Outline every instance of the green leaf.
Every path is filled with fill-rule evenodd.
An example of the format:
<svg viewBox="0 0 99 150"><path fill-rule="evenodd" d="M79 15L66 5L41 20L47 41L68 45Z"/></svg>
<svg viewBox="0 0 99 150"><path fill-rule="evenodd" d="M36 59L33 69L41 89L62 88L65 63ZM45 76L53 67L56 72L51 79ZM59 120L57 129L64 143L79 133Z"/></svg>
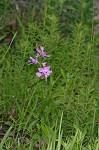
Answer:
<svg viewBox="0 0 99 150"><path fill-rule="evenodd" d="M3 146L10 132L12 128L12 125L7 131L2 140L0 144L0 150L4 149L3 148Z"/></svg>
<svg viewBox="0 0 99 150"><path fill-rule="evenodd" d="M6 36L7 35L4 35L0 37L0 41L4 39Z"/></svg>

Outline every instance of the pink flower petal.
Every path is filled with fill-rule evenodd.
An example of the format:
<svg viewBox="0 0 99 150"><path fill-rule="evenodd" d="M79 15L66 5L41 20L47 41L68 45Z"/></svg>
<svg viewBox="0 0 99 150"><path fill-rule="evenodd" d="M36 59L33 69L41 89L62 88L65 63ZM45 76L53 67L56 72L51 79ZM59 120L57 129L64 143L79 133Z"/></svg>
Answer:
<svg viewBox="0 0 99 150"><path fill-rule="evenodd" d="M35 74L39 77L43 76L42 75L42 73L38 72Z"/></svg>
<svg viewBox="0 0 99 150"><path fill-rule="evenodd" d="M44 51L44 47L42 46L40 46L41 51Z"/></svg>
<svg viewBox="0 0 99 150"><path fill-rule="evenodd" d="M36 75L41 78L44 79L44 74L39 72L37 72Z"/></svg>
<svg viewBox="0 0 99 150"><path fill-rule="evenodd" d="M47 72L50 68L50 66L46 66L45 68L44 66L44 70Z"/></svg>
<svg viewBox="0 0 99 150"><path fill-rule="evenodd" d="M43 67L47 66L46 65L46 62L42 63Z"/></svg>
<svg viewBox="0 0 99 150"><path fill-rule="evenodd" d="M41 57L50 57L50 55L49 55L44 51L44 47L40 46L40 50L37 46L36 51L41 55L43 56Z"/></svg>
<svg viewBox="0 0 99 150"><path fill-rule="evenodd" d="M37 46L36 50L39 54L40 53L42 52Z"/></svg>
<svg viewBox="0 0 99 150"><path fill-rule="evenodd" d="M38 59L37 58L35 59L30 56L30 60L28 60L28 62L36 64L37 62L38 64Z"/></svg>
<svg viewBox="0 0 99 150"><path fill-rule="evenodd" d="M44 72L44 68L38 68L39 73L40 72Z"/></svg>

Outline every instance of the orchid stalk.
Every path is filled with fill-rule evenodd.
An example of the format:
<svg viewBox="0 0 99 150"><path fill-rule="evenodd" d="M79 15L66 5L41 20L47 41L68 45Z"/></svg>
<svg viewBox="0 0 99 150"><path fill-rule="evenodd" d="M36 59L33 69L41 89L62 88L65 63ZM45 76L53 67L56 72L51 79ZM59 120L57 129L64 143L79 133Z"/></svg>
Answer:
<svg viewBox="0 0 99 150"><path fill-rule="evenodd" d="M40 77L39 78L47 80L47 79L50 75L52 72L52 70L50 70L50 66L46 66L46 62L43 62L42 64L42 68L38 68L38 72L36 72L36 76ZM40 48L37 47L36 49L37 53L36 58L34 58L30 56L30 59L27 61L31 64L35 64L39 63L38 59L40 55L41 56L44 57L42 58L49 57L51 56L49 55L44 51L44 47L40 46Z"/></svg>

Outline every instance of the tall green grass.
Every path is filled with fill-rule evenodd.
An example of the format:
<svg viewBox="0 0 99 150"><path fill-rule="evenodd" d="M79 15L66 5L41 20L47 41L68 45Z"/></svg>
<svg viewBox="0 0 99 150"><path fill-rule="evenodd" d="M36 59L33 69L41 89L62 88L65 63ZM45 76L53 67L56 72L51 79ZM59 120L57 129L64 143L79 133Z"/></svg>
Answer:
<svg viewBox="0 0 99 150"><path fill-rule="evenodd" d="M35 16L36 2L35 3L35 9L33 9L32 15L29 19L28 23L24 25L19 16L17 16L18 21L21 22L19 34L17 32L13 34L12 40L10 44L6 44L1 41L0 50L1 48L0 63L1 68L0 73L0 83L1 93L0 108L1 120L0 124L3 131L3 123L7 124L9 128L8 131L5 131L5 135L1 142L0 146L4 149L9 150L17 149L18 150L34 150L36 149L47 150L99 150L99 137L98 120L99 116L98 114L99 110L98 108L99 104L98 99L99 96L98 91L98 74L97 48L98 42L98 36L96 42L92 34L92 30L88 24L84 22L84 15L88 5L88 10L90 4L84 5L85 9L81 12L76 8L82 16L81 20L75 22L81 22L69 26L66 23L65 33L63 37L62 23L61 25L59 16L62 17L62 12L65 2L66 1L58 1L56 6L56 1L46 1L46 3L42 3L41 8L41 14L40 18L36 20L31 17ZM27 62L30 56L35 57L36 53L35 48L40 45L44 46L46 52L52 56L49 58L45 59L53 72L47 81L39 79L36 75L36 72L39 66L31 65ZM59 17L55 17L58 11ZM77 4L72 3L73 7ZM68 31L66 31L67 27L69 27ZM66 32L69 32L67 37ZM59 9L54 9L57 7ZM83 4L83 1L80 2Z"/></svg>
<svg viewBox="0 0 99 150"><path fill-rule="evenodd" d="M97 108L97 93L96 89L97 71L97 67L96 52L93 48L93 42L90 36L91 32L89 28L86 25L78 24L74 27L72 27L72 32L68 38L63 38L60 34L58 26L58 19L54 16L49 17L50 23L47 30L47 28L43 29L35 23L29 23L27 27L22 26L20 33L20 39L18 38L14 41L14 45L12 44L9 49L9 53L6 53L7 49L7 46L2 46L2 64L1 75L2 97L0 105L1 107L1 113L5 114L9 114L9 112L14 111L16 115L12 114L6 124L13 125L13 129L17 132L17 138L20 134L20 130L24 130L22 135L26 136L27 134L33 139L33 143L39 140L39 138L43 136L43 131L40 127L43 122L48 128L51 126L55 126L56 122L60 117L63 111L63 120L62 125L63 135L61 131L59 136L60 140L57 140L61 142L62 136L65 142L66 137L71 137L71 135L75 138L70 140L72 144L77 142L76 136L78 136L78 132L80 132L83 143L89 143L90 141L94 141L94 139L97 135L97 118L96 114ZM35 49L38 44L38 46L42 45L45 49L51 56L48 60L48 65L50 65L53 72L47 82L43 80L38 79L35 74L37 69L34 65L29 65L28 60L30 56L35 56ZM49 141L48 149L51 149L52 145L57 143L53 141ZM56 130L53 136L56 141ZM77 130L75 135L75 125ZM65 148L67 144L63 142Z"/></svg>

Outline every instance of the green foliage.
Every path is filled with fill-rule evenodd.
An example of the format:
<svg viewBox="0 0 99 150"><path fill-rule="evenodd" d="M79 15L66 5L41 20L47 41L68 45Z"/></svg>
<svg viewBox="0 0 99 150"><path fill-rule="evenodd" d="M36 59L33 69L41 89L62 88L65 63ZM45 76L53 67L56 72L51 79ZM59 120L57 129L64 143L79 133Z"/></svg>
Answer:
<svg viewBox="0 0 99 150"><path fill-rule="evenodd" d="M96 119L95 120L96 105L97 107L96 98L95 84L97 75L96 74L96 62L94 59L95 53L93 48L92 50L92 41L90 37L90 30L88 30L87 26L83 26L82 24L77 24L76 27L73 27L71 36L67 40L61 37L59 31L57 22L59 22L55 16L51 16L49 19L52 21L49 25L47 30L46 26L43 30L35 23L29 23L27 27L22 27L20 38L20 40L16 39L16 51L14 47L10 47L9 52L3 51L2 56L2 63L1 78L3 74L3 77L1 81L2 87L2 99L1 104L2 112L5 113L13 108L17 112L17 117L12 116L10 119L13 121L13 125L16 131L19 132L22 130L28 134L29 132L31 138L37 127L39 129L40 122L43 122L48 130L49 126L54 126L56 121L60 116L62 110L63 112L63 120L62 127L64 132L63 133L64 136L75 133L74 125L75 125L82 130L86 130L86 140L88 140L88 137L95 135L94 131ZM51 56L48 61L48 63L52 67L53 73L47 82L42 80L38 79L35 74L37 67L30 65L29 67L28 62L29 56L35 56L35 47L42 45L46 48L45 49ZM49 141L48 150L56 143L50 143L54 141ZM62 134L63 132L59 132L60 139L57 140L61 142ZM75 143L76 137L78 134L78 130L74 139L72 144ZM39 134L44 134L39 131L36 140L38 140ZM51 132L54 134L53 137L56 138L56 132L55 133ZM47 135L49 135L45 129L43 129Z"/></svg>
<svg viewBox="0 0 99 150"><path fill-rule="evenodd" d="M0 105L2 118L0 125L4 122L9 126L13 126L12 130L9 129L2 140L1 145L4 149L11 150L15 149L20 150L35 150L38 146L38 149L45 150L98 150L99 145L98 120L99 117L98 112L99 112L98 108L99 104L98 99L99 96L98 91L98 63L96 57L97 57L98 37L97 38L95 47L93 47L94 38L92 36L92 32L90 26L88 26L92 13L86 13L92 6L92 1L88 2L85 0L81 1L65 0L61 1L51 0L43 0L41 5L41 1L34 1L34 9L31 4L29 14L33 8L32 14L25 25L23 19L21 22L21 17L17 15L18 22L20 22L20 29L19 33L15 32L9 46L1 41L6 37L0 35L1 43L0 47L1 51L0 62L1 67L0 74L0 78L1 98ZM53 72L47 81L39 79L36 75L36 72L39 66L29 65L28 60L30 56L35 57L36 53L35 48L40 45L44 46L46 52L52 56L47 58L47 62ZM65 24L59 19L63 16L67 17L69 21ZM36 16L37 3L42 8L38 11L41 15ZM67 28L70 33L67 38L66 32ZM63 13L65 5L67 13ZM10 131L13 135L12 137L8 136ZM65 30L64 35L60 34ZM71 26L67 24L71 22ZM66 27L64 29L60 27Z"/></svg>
<svg viewBox="0 0 99 150"><path fill-rule="evenodd" d="M6 141L7 138L12 128L13 127L10 127L4 136L0 144L0 149L3 149L3 146Z"/></svg>

